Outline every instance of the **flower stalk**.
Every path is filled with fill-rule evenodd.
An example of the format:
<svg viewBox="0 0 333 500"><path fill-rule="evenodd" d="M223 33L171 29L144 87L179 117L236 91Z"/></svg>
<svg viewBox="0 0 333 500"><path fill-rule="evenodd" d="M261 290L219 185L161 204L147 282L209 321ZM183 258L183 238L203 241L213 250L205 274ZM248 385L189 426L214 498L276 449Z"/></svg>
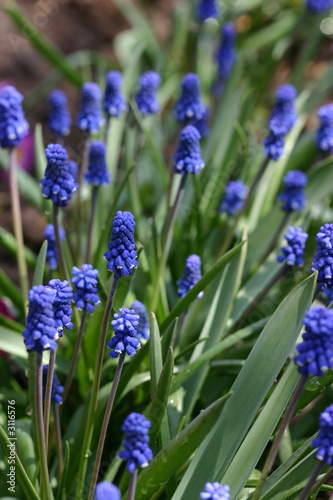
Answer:
<svg viewBox="0 0 333 500"><path fill-rule="evenodd" d="M69 272L67 267L63 250L61 242L60 234L59 221L59 208L57 204L53 203L53 221L55 240L58 257L59 263L60 273L63 278L70 282Z"/></svg>
<svg viewBox="0 0 333 500"><path fill-rule="evenodd" d="M131 476L128 493L128 500L135 500L136 485L137 483L138 470L136 469L131 475Z"/></svg>
<svg viewBox="0 0 333 500"><path fill-rule="evenodd" d="M47 373L46 385L45 389L44 408L44 425L45 443L46 455L48 451L49 425L50 415L51 400L53 380L55 364L56 354L56 350L51 350L50 353L49 363Z"/></svg>
<svg viewBox="0 0 333 500"><path fill-rule="evenodd" d="M90 263L91 261L92 242L93 236L94 224L96 211L98 194L99 190L99 186L95 184L92 188L91 207L91 212L89 224L88 235L87 243L86 260L85 258L86 263Z"/></svg>

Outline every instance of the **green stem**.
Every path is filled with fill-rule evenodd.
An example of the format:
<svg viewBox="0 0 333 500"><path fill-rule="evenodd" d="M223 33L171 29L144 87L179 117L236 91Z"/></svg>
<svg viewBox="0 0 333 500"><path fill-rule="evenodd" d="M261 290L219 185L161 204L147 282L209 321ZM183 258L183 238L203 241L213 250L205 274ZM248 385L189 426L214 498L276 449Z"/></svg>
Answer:
<svg viewBox="0 0 333 500"><path fill-rule="evenodd" d="M78 181L79 187L78 186L77 203L77 213L76 211L77 217L76 231L77 247L77 261L76 265L80 266L81 262L81 237L82 215L82 202L81 191L83 175L87 168L89 156L90 140L90 136L88 132L85 137L84 149L82 159L79 165Z"/></svg>
<svg viewBox="0 0 333 500"><path fill-rule="evenodd" d="M111 122L111 118L109 114L107 114L105 125L104 136L104 142L107 147L109 131Z"/></svg>
<svg viewBox="0 0 333 500"><path fill-rule="evenodd" d="M138 470L136 469L131 475L130 483L129 487L127 500L135 500L135 496L137 480Z"/></svg>
<svg viewBox="0 0 333 500"><path fill-rule="evenodd" d="M279 238L280 234L284 228L288 220L290 213L286 212L280 224L277 229L273 238L270 244L265 253L261 259L259 265L260 266L266 259L274 249Z"/></svg>
<svg viewBox="0 0 333 500"><path fill-rule="evenodd" d="M62 440L60 420L59 410L58 405L54 401L52 405L53 409L54 421L55 432L56 448L58 464L58 485L60 484L62 476L64 464L63 461Z"/></svg>
<svg viewBox="0 0 333 500"><path fill-rule="evenodd" d="M267 478L273 466L276 457L284 434L288 426L293 414L301 394L305 386L307 380L307 376L302 376L299 381L291 398L285 414L283 418L278 432L275 438L263 468L263 470L256 489L253 495L251 500L258 500L265 484Z"/></svg>
<svg viewBox="0 0 333 500"><path fill-rule="evenodd" d="M22 220L20 202L18 187L16 180L16 150L11 147L9 154L10 163L9 164L9 177L12 212L12 216L14 233L17 243L17 259L20 283L24 302L25 311L27 314L27 303L29 286L27 268L25 257L22 224Z"/></svg>
<svg viewBox="0 0 333 500"><path fill-rule="evenodd" d="M123 367L126 351L123 351L120 356L114 378L112 386L108 400L106 409L102 425L98 444L93 472L88 499L89 500L93 500L93 497L98 477L98 474L102 456L107 430L115 398L116 392L118 387L121 374Z"/></svg>
<svg viewBox="0 0 333 500"><path fill-rule="evenodd" d="M80 351L86 321L87 311L83 310L81 319L80 328L77 337L73 354L69 371L64 388L64 391L62 397L64 403L68 395L75 371L79 353Z"/></svg>
<svg viewBox="0 0 333 500"><path fill-rule="evenodd" d="M62 245L60 237L59 218L59 207L53 202L53 221L55 240L57 253L58 257L60 272L61 276L67 280L70 284L70 279L69 274L66 263Z"/></svg>
<svg viewBox="0 0 333 500"><path fill-rule="evenodd" d="M45 391L44 406L44 427L45 443L46 455L47 457L48 449L49 425L51 400L53 380L55 363L56 354L56 350L51 350L50 355L47 375Z"/></svg>
<svg viewBox="0 0 333 500"><path fill-rule="evenodd" d="M299 500L306 500L310 498L309 494L313 487L318 476L323 468L325 464L323 461L318 461L318 462L311 475L308 482L302 491L299 497Z"/></svg>
<svg viewBox="0 0 333 500"><path fill-rule="evenodd" d="M51 500L50 484L48 470L45 438L43 424L43 416L42 393L42 353L36 352L35 379L35 413L37 433L38 448L39 452L40 470L40 490L43 500Z"/></svg>
<svg viewBox="0 0 333 500"><path fill-rule="evenodd" d="M92 188L91 208L91 212L89 224L88 235L87 245L86 258L86 263L90 263L91 259L91 253L92 245L93 233L95 216L96 212L97 200L98 195L99 187L98 185L94 185Z"/></svg>
<svg viewBox="0 0 333 500"><path fill-rule="evenodd" d="M82 500L83 496L83 492L90 447L95 421L95 416L97 405L97 400L100 382L107 332L109 320L118 282L114 275L105 308L102 322L96 359L94 377L91 392L87 420L80 459L78 478L78 482L75 500Z"/></svg>
<svg viewBox="0 0 333 500"><path fill-rule="evenodd" d="M182 314L179 321L177 326L177 330L173 344L173 349L175 349L178 344L182 334L186 321L188 314L188 308L186 308L184 312Z"/></svg>

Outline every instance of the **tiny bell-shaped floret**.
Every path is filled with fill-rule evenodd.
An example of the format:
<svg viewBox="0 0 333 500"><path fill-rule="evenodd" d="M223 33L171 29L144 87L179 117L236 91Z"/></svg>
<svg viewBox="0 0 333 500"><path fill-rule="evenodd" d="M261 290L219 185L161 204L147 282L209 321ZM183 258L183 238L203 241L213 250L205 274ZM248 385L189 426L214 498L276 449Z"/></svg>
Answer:
<svg viewBox="0 0 333 500"><path fill-rule="evenodd" d="M107 116L112 117L119 118L127 109L127 107L124 96L123 96L121 91L122 81L122 74L118 71L110 71L106 77L106 83L104 99L104 110Z"/></svg>
<svg viewBox="0 0 333 500"><path fill-rule="evenodd" d="M119 314L114 314L114 319L111 323L114 330L114 335L108 343L108 348L111 349L110 356L112 358L118 358L119 354L126 350L126 353L131 356L135 355L137 350L141 349L141 344L137 337L137 327L139 323L139 316L134 313L134 310L123 308L119 310Z"/></svg>
<svg viewBox="0 0 333 500"><path fill-rule="evenodd" d="M71 199L72 194L76 189L75 180L70 171L68 165L68 159L66 150L58 144L49 144L45 151L47 165L44 176L40 183L42 190L43 198L50 199L58 206L67 206L67 205Z"/></svg>
<svg viewBox="0 0 333 500"><path fill-rule="evenodd" d="M138 467L145 468L152 459L154 455L148 445L149 441L149 435L148 435L151 424L143 415L133 412L125 420L121 429L125 434L125 438L123 442L123 446L125 449L119 452L118 457L127 461L126 469L133 474Z"/></svg>
<svg viewBox="0 0 333 500"><path fill-rule="evenodd" d="M175 116L178 122L185 122L191 120L197 120L202 118L205 111L205 107L202 103L200 97L200 82L199 78L196 74L192 73L187 73L184 77L182 81L181 91L181 95L178 101L175 106L174 111Z"/></svg>
<svg viewBox="0 0 333 500"><path fill-rule="evenodd" d="M140 89L135 98L136 104L142 116L148 115L152 115L156 114L159 110L159 106L157 101L156 92L161 82L160 76L156 73L152 71L147 71L139 78Z"/></svg>
<svg viewBox="0 0 333 500"><path fill-rule="evenodd" d="M131 310L134 310L134 313L139 316L139 322L136 328L137 332L137 338L142 339L148 340L149 338L149 322L147 310L144 304L138 300L135 300L130 307Z"/></svg>
<svg viewBox="0 0 333 500"><path fill-rule="evenodd" d="M182 175L193 174L198 174L203 168L205 164L201 157L200 146L200 135L197 129L191 125L188 125L181 131L179 144L174 159L174 171Z"/></svg>
<svg viewBox="0 0 333 500"><path fill-rule="evenodd" d="M101 92L99 86L95 83L89 82L82 85L81 96L81 102L77 122L77 126L81 131L86 132L90 134L96 134L100 129L104 123L104 120L101 113Z"/></svg>
<svg viewBox="0 0 333 500"><path fill-rule="evenodd" d="M64 392L64 388L60 383L55 371L53 373L52 389L51 394L51 399L56 405L62 404L62 393ZM46 386L48 370L48 365L44 365L43 368L43 377L42 381L43 387L43 398L45 398Z"/></svg>
<svg viewBox="0 0 333 500"><path fill-rule="evenodd" d="M72 277L71 281L74 286L76 291L73 296L74 303L76 304L77 309L81 310L85 310L89 313L93 313L96 306L100 305L100 300L97 294L98 290L97 286L98 280L97 282L98 270L93 268L91 264L83 264L81 268L74 266L72 270Z"/></svg>
<svg viewBox="0 0 333 500"><path fill-rule="evenodd" d="M113 484L106 481L105 481L96 485L95 491L94 500L121 500L121 494L119 489Z"/></svg>
<svg viewBox="0 0 333 500"><path fill-rule="evenodd" d="M12 148L19 145L28 132L29 127L24 115L22 107L23 96L19 93L15 87L11 86L4 86L0 92L0 144L2 148Z"/></svg>
<svg viewBox="0 0 333 500"><path fill-rule="evenodd" d="M100 141L93 141L90 146L89 155L88 170L84 177L86 182L96 186L109 184L110 180L110 176L107 170L106 159L106 148L104 142Z"/></svg>
<svg viewBox="0 0 333 500"><path fill-rule="evenodd" d="M226 212L229 216L233 216L237 212L243 208L243 205L247 195L248 190L241 180L231 181L226 185L225 192L218 210L220 212Z"/></svg>
<svg viewBox="0 0 333 500"><path fill-rule="evenodd" d="M230 498L230 490L229 486L222 486L220 483L216 482L212 483L208 482L209 483L206 483L204 492L200 493L200 496L201 500L229 500Z"/></svg>
<svg viewBox="0 0 333 500"><path fill-rule="evenodd" d="M316 455L317 460L322 461L327 465L331 467L333 466L333 405L329 405L321 414L319 420L319 430L318 437L313 440L311 444L313 448L318 448Z"/></svg>
<svg viewBox="0 0 333 500"><path fill-rule="evenodd" d="M49 285L56 293L53 305L55 321L55 325L59 333L59 337L63 337L63 329L65 328L69 330L73 329L73 324L71 321L71 317L73 312L70 306L73 298L73 291L67 280L61 281L58 279L53 279L49 281Z"/></svg>
<svg viewBox="0 0 333 500"><path fill-rule="evenodd" d="M72 121L71 122L71 118L68 107L68 103L66 95L60 90L55 90L50 93L49 98L49 105L50 109L48 118L47 123L49 128L55 135L55 136L60 138L69 134Z"/></svg>
<svg viewBox="0 0 333 500"><path fill-rule="evenodd" d="M178 288L177 295L182 298L185 296L202 277L201 270L201 261L199 256L193 254L187 258L183 277L177 282ZM202 291L198 294L197 299L200 299L204 296Z"/></svg>
<svg viewBox="0 0 333 500"><path fill-rule="evenodd" d="M58 265L58 258L55 240L54 227L52 224L48 224L44 231L44 237L48 243L46 256L46 260L51 270L57 269ZM64 241L65 237L65 232L63 228L59 225L60 242Z"/></svg>
<svg viewBox="0 0 333 500"><path fill-rule="evenodd" d="M277 258L278 262L283 262L285 261L288 266L302 266L304 263L304 259L303 259L305 244L308 237L307 233L302 231L301 227L294 228L289 226L288 230L288 234L284 236L288 244L287 246L281 248L282 255L279 255Z"/></svg>

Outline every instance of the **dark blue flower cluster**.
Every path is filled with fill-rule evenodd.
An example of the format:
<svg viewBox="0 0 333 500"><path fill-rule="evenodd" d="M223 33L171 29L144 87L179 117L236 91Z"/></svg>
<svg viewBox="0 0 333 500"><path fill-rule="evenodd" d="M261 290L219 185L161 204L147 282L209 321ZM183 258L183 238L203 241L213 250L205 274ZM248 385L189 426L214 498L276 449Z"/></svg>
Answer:
<svg viewBox="0 0 333 500"><path fill-rule="evenodd" d="M57 269L58 263L58 257L56 247L55 239L54 228L52 224L48 224L45 229L44 234L45 239L48 243L46 256L46 260L51 270ZM59 226L59 231L60 239L62 242L65 238L65 232L61 226Z"/></svg>
<svg viewBox="0 0 333 500"><path fill-rule="evenodd" d="M333 6L333 0L306 0L306 6L307 10L311 13L316 14L322 13L332 8Z"/></svg>
<svg viewBox="0 0 333 500"><path fill-rule="evenodd" d="M314 257L311 272L318 271L318 276L317 281L319 290L324 291L326 287L333 289L333 224L326 224L321 227L316 237L316 253Z"/></svg>
<svg viewBox="0 0 333 500"><path fill-rule="evenodd" d="M159 110L159 106L157 101L156 92L161 82L160 76L156 73L152 71L147 71L139 78L140 89L135 97L135 101L138 108L143 116L156 114Z"/></svg>
<svg viewBox="0 0 333 500"><path fill-rule="evenodd" d="M49 102L50 110L47 122L49 128L57 137L61 137L65 136L69 134L72 121L71 118L68 107L68 103L66 95L60 90L55 90L50 93L49 98Z"/></svg>
<svg viewBox="0 0 333 500"><path fill-rule="evenodd" d="M58 144L49 144L45 151L47 161L47 165L44 176L40 183L41 184L43 197L50 199L58 206L67 206L67 205L71 198L72 193L76 190L75 180L69 170L67 153L65 149Z"/></svg>
<svg viewBox="0 0 333 500"><path fill-rule="evenodd" d="M209 134L210 130L208 124L209 117L210 113L210 109L209 106L204 106L204 110L203 114L201 118L193 119L189 121L189 124L193 126L199 131L201 138L205 137Z"/></svg>
<svg viewBox="0 0 333 500"><path fill-rule="evenodd" d="M143 303L138 300L135 300L130 307L139 318L139 320L138 324L136 328L137 332L137 338L142 339L148 340L149 338L149 323L148 314L146 308Z"/></svg>
<svg viewBox="0 0 333 500"><path fill-rule="evenodd" d="M121 91L122 81L122 74L118 71L110 71L106 77L106 85L104 99L104 110L106 114L110 117L114 117L119 118L127 109L127 105Z"/></svg>
<svg viewBox="0 0 333 500"><path fill-rule="evenodd" d="M125 420L122 427L122 431L126 434L123 443L125 450L120 451L118 455L121 459L127 460L127 469L130 473L134 473L137 468L139 467L143 468L148 466L149 461L153 459L153 454L148 445L149 441L149 437L148 435L151 424L144 416L138 413L132 412Z"/></svg>
<svg viewBox="0 0 333 500"><path fill-rule="evenodd" d="M286 247L281 247L282 254L277 257L278 262L283 262L285 261L288 266L302 266L304 263L304 258L303 260L305 245L306 241L308 237L307 233L302 231L301 227L294 228L289 226L288 230L288 234L284 236L288 244Z"/></svg>
<svg viewBox="0 0 333 500"><path fill-rule="evenodd" d="M76 305L77 309L81 310L85 310L89 313L93 313L96 306L100 305L100 300L97 294L98 290L97 286L98 280L97 282L98 270L93 268L91 264L83 264L81 268L74 266L72 270L72 274L73 278L71 280L72 284L74 284L76 291L73 296L73 299Z"/></svg>
<svg viewBox="0 0 333 500"><path fill-rule="evenodd" d="M322 461L327 465L331 467L333 466L333 405L329 405L321 414L319 420L319 430L318 437L313 440L311 444L313 448L318 448L316 455L317 460Z"/></svg>
<svg viewBox="0 0 333 500"><path fill-rule="evenodd" d="M242 181L239 180L235 181L231 181L226 185L225 192L220 205L218 209L219 212L226 212L229 216L233 216L237 212L243 208L243 205L247 195L248 190Z"/></svg>
<svg viewBox="0 0 333 500"><path fill-rule="evenodd" d="M200 82L199 78L196 74L192 73L188 73L183 77L182 84L181 95L179 99L174 108L174 112L176 119L180 122L186 122L190 120L198 120L202 118L205 111L205 107L202 103L200 97Z"/></svg>
<svg viewBox="0 0 333 500"><path fill-rule="evenodd" d="M287 212L302 211L306 203L306 197L305 199L304 189L307 184L307 177L303 172L296 170L292 171L289 171L283 180L284 184L284 191L278 196L278 200L284 203L282 209Z"/></svg>
<svg viewBox="0 0 333 500"><path fill-rule="evenodd" d="M276 103L271 114L269 122L269 129L270 133L263 143L265 148L264 151L267 156L276 161L279 157L283 155L284 149L284 139L293 127L297 121L297 117L294 104L297 94L296 90L291 84L286 84L279 87L276 94Z"/></svg>
<svg viewBox="0 0 333 500"><path fill-rule="evenodd" d="M307 312L303 321L305 327L305 331L302 337L303 341L296 346L296 348L299 354L295 356L294 361L297 366L300 373L305 376L323 376L326 370L333 368L333 311L324 307L314 307Z"/></svg>
<svg viewBox="0 0 333 500"><path fill-rule="evenodd" d="M174 159L174 171L182 175L193 174L197 174L201 171L205 164L201 157L200 146L200 134L196 128L191 125L187 125L180 133L180 140Z"/></svg>
<svg viewBox="0 0 333 500"><path fill-rule="evenodd" d="M183 277L177 282L178 288L177 295L182 298L186 295L193 286L202 278L201 269L201 261L199 256L193 254L188 257L186 261L185 269ZM197 299L200 299L204 296L202 291L198 294Z"/></svg>
<svg viewBox="0 0 333 500"><path fill-rule="evenodd" d="M217 18L219 14L219 8L216 0L200 0L197 7L197 18L203 22L208 19L211 18Z"/></svg>
<svg viewBox="0 0 333 500"><path fill-rule="evenodd" d="M29 128L28 123L25 118L22 108L23 97L14 86L5 86L0 92L0 144L2 148L12 148L18 146L27 133Z"/></svg>
<svg viewBox="0 0 333 500"><path fill-rule="evenodd" d="M119 314L114 314L114 319L111 323L115 334L107 344L109 349L111 349L110 356L112 359L118 358L121 353L125 350L129 356L134 356L141 347L140 341L136 338L137 334L137 327L139 323L139 316L134 311L127 308L123 308L119 310Z"/></svg>
<svg viewBox="0 0 333 500"><path fill-rule="evenodd" d="M100 103L101 99L101 92L99 87L96 83L91 82L83 84L81 92L81 102L77 122L77 126L81 131L86 132L90 134L94 134L98 132L103 124L104 120L101 113Z"/></svg>
<svg viewBox="0 0 333 500"><path fill-rule="evenodd" d="M59 337L63 336L62 330L65 328L69 330L73 329L73 324L71 321L71 317L73 312L70 306L73 299L73 292L72 288L67 281L61 281L58 279L52 279L48 284L56 293L53 304L55 323L55 325L59 333Z"/></svg>
<svg viewBox="0 0 333 500"><path fill-rule="evenodd" d="M228 22L222 26L221 31L221 41L220 45L216 54L216 60L218 68L218 79L220 83L226 81L230 75L237 58L235 47L236 37L236 30L233 24Z"/></svg>
<svg viewBox="0 0 333 500"><path fill-rule="evenodd" d="M318 116L320 123L315 139L317 146L318 150L324 153L333 153L333 104L327 104L318 109Z"/></svg>
<svg viewBox="0 0 333 500"><path fill-rule="evenodd" d="M121 500L121 495L120 490L113 484L105 481L98 484L97 485L95 489L95 493L94 500Z"/></svg>
<svg viewBox="0 0 333 500"><path fill-rule="evenodd" d="M26 328L23 332L24 342L28 352L32 352L36 351L41 354L44 350L56 350L59 334L56 328L55 323L53 304L56 293L52 288L41 285L35 286L28 293L29 307L26 323Z"/></svg>
<svg viewBox="0 0 333 500"><path fill-rule="evenodd" d="M51 399L56 405L62 404L62 396L61 396L64 391L64 387L60 384L59 380L55 371L53 373L52 389L51 394ZM45 398L46 386L48 370L48 365L44 365L43 368L43 381L42 379L43 387L43 398Z"/></svg>
<svg viewBox="0 0 333 500"><path fill-rule="evenodd" d="M229 486L223 486L219 483L217 482L211 483L207 482L205 486L205 491L201 493L200 494L200 498L203 500L229 500L230 498L230 490Z"/></svg>
<svg viewBox="0 0 333 500"><path fill-rule="evenodd" d="M96 141L91 143L89 153L88 171L84 177L87 183L98 186L98 185L102 185L109 184L110 180L110 176L107 169L106 160L106 148L104 142L100 141Z"/></svg>
<svg viewBox="0 0 333 500"><path fill-rule="evenodd" d="M118 211L113 221L112 226L111 240L108 244L109 249L104 255L104 259L108 261L107 268L109 271L113 272L116 279L129 276L132 272L132 270L137 268L138 264L136 260L137 256L135 249L134 234L134 229L135 225L134 216L129 212Z"/></svg>

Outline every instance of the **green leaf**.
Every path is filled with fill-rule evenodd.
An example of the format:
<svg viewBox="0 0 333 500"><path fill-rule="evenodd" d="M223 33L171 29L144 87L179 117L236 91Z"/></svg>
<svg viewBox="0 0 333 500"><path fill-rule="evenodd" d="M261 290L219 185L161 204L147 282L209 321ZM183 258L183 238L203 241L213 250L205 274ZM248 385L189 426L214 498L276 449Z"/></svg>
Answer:
<svg viewBox="0 0 333 500"><path fill-rule="evenodd" d="M0 325L6 328L6 329L13 330L17 332L22 334L24 327L23 325L15 321L0 313Z"/></svg>
<svg viewBox="0 0 333 500"><path fill-rule="evenodd" d="M16 286L10 279L4 271L0 267L0 292L5 296L9 298L21 312L25 315L25 309L22 294Z"/></svg>
<svg viewBox="0 0 333 500"><path fill-rule="evenodd" d="M185 474L172 500L192 500L205 482L219 480L225 473L242 441L247 434L260 407L277 376L294 346L302 327L302 321L305 313L311 305L317 277L315 273L294 288L278 307L262 332L231 389L233 393L216 425L213 431L202 444Z"/></svg>
<svg viewBox="0 0 333 500"><path fill-rule="evenodd" d="M66 497L66 481L67 479L70 460L70 446L68 441L66 441L65 446L65 451L64 468L62 473L61 480L58 491L57 495L56 500L61 500Z"/></svg>
<svg viewBox="0 0 333 500"><path fill-rule="evenodd" d="M49 243L45 240L42 245L37 259L36 266L33 279L33 286L37 285L41 285L43 283L43 279L45 267L45 263L48 244Z"/></svg>
<svg viewBox="0 0 333 500"><path fill-rule="evenodd" d="M162 370L163 364L161 342L160 333L156 317L154 313L149 313L150 327L149 351L150 359L151 385L151 394L154 398L155 393Z"/></svg>
<svg viewBox="0 0 333 500"><path fill-rule="evenodd" d="M6 250L9 254L16 257L17 251L17 242L15 237L10 233L3 228L0 228L0 246ZM34 268L36 263L36 257L34 253L28 248L24 246L24 254L26 262L28 266Z"/></svg>
<svg viewBox="0 0 333 500"><path fill-rule="evenodd" d="M150 500L155 492L185 463L195 451L206 436L208 432L212 429L226 402L230 396L230 393L215 402L203 411L178 435L162 450L154 457L147 468L142 470L138 478L136 494L136 500Z"/></svg>
<svg viewBox="0 0 333 500"><path fill-rule="evenodd" d="M163 334L168 326L170 325L175 318L180 316L180 315L196 298L199 293L205 289L208 285L216 276L232 259L240 250L244 243L242 242L236 246L228 252L222 256L196 284L178 303L172 310L162 323L160 327L161 334Z"/></svg>
<svg viewBox="0 0 333 500"><path fill-rule="evenodd" d="M153 394L153 398L149 414L149 420L151 421L152 425L150 432L150 437L152 444L156 439L158 434L166 411L168 399L170 392L173 375L174 363L173 350L170 345L167 358L162 370L156 389Z"/></svg>
<svg viewBox="0 0 333 500"><path fill-rule="evenodd" d="M246 37L242 50L248 52L256 51L274 44L278 42L282 38L286 36L291 34L293 29L298 21L299 17L293 12L289 10L279 19L251 35Z"/></svg>
<svg viewBox="0 0 333 500"><path fill-rule="evenodd" d="M20 457L23 466L27 474L32 482L36 472L36 460L35 455L34 444L32 438L32 426L30 421L24 420L18 420L16 429L17 445L17 452Z"/></svg>
<svg viewBox="0 0 333 500"><path fill-rule="evenodd" d="M19 8L15 2L8 2L5 6L5 10L17 27L27 36L29 41L37 50L41 54L59 70L61 74L78 87L82 86L83 82L79 74L66 59L58 49L38 31L36 27L30 23Z"/></svg>
<svg viewBox="0 0 333 500"><path fill-rule="evenodd" d="M0 327L0 349L14 356L17 356L26 359L28 356L23 340L22 334L20 334L16 331L10 330L4 327Z"/></svg>

